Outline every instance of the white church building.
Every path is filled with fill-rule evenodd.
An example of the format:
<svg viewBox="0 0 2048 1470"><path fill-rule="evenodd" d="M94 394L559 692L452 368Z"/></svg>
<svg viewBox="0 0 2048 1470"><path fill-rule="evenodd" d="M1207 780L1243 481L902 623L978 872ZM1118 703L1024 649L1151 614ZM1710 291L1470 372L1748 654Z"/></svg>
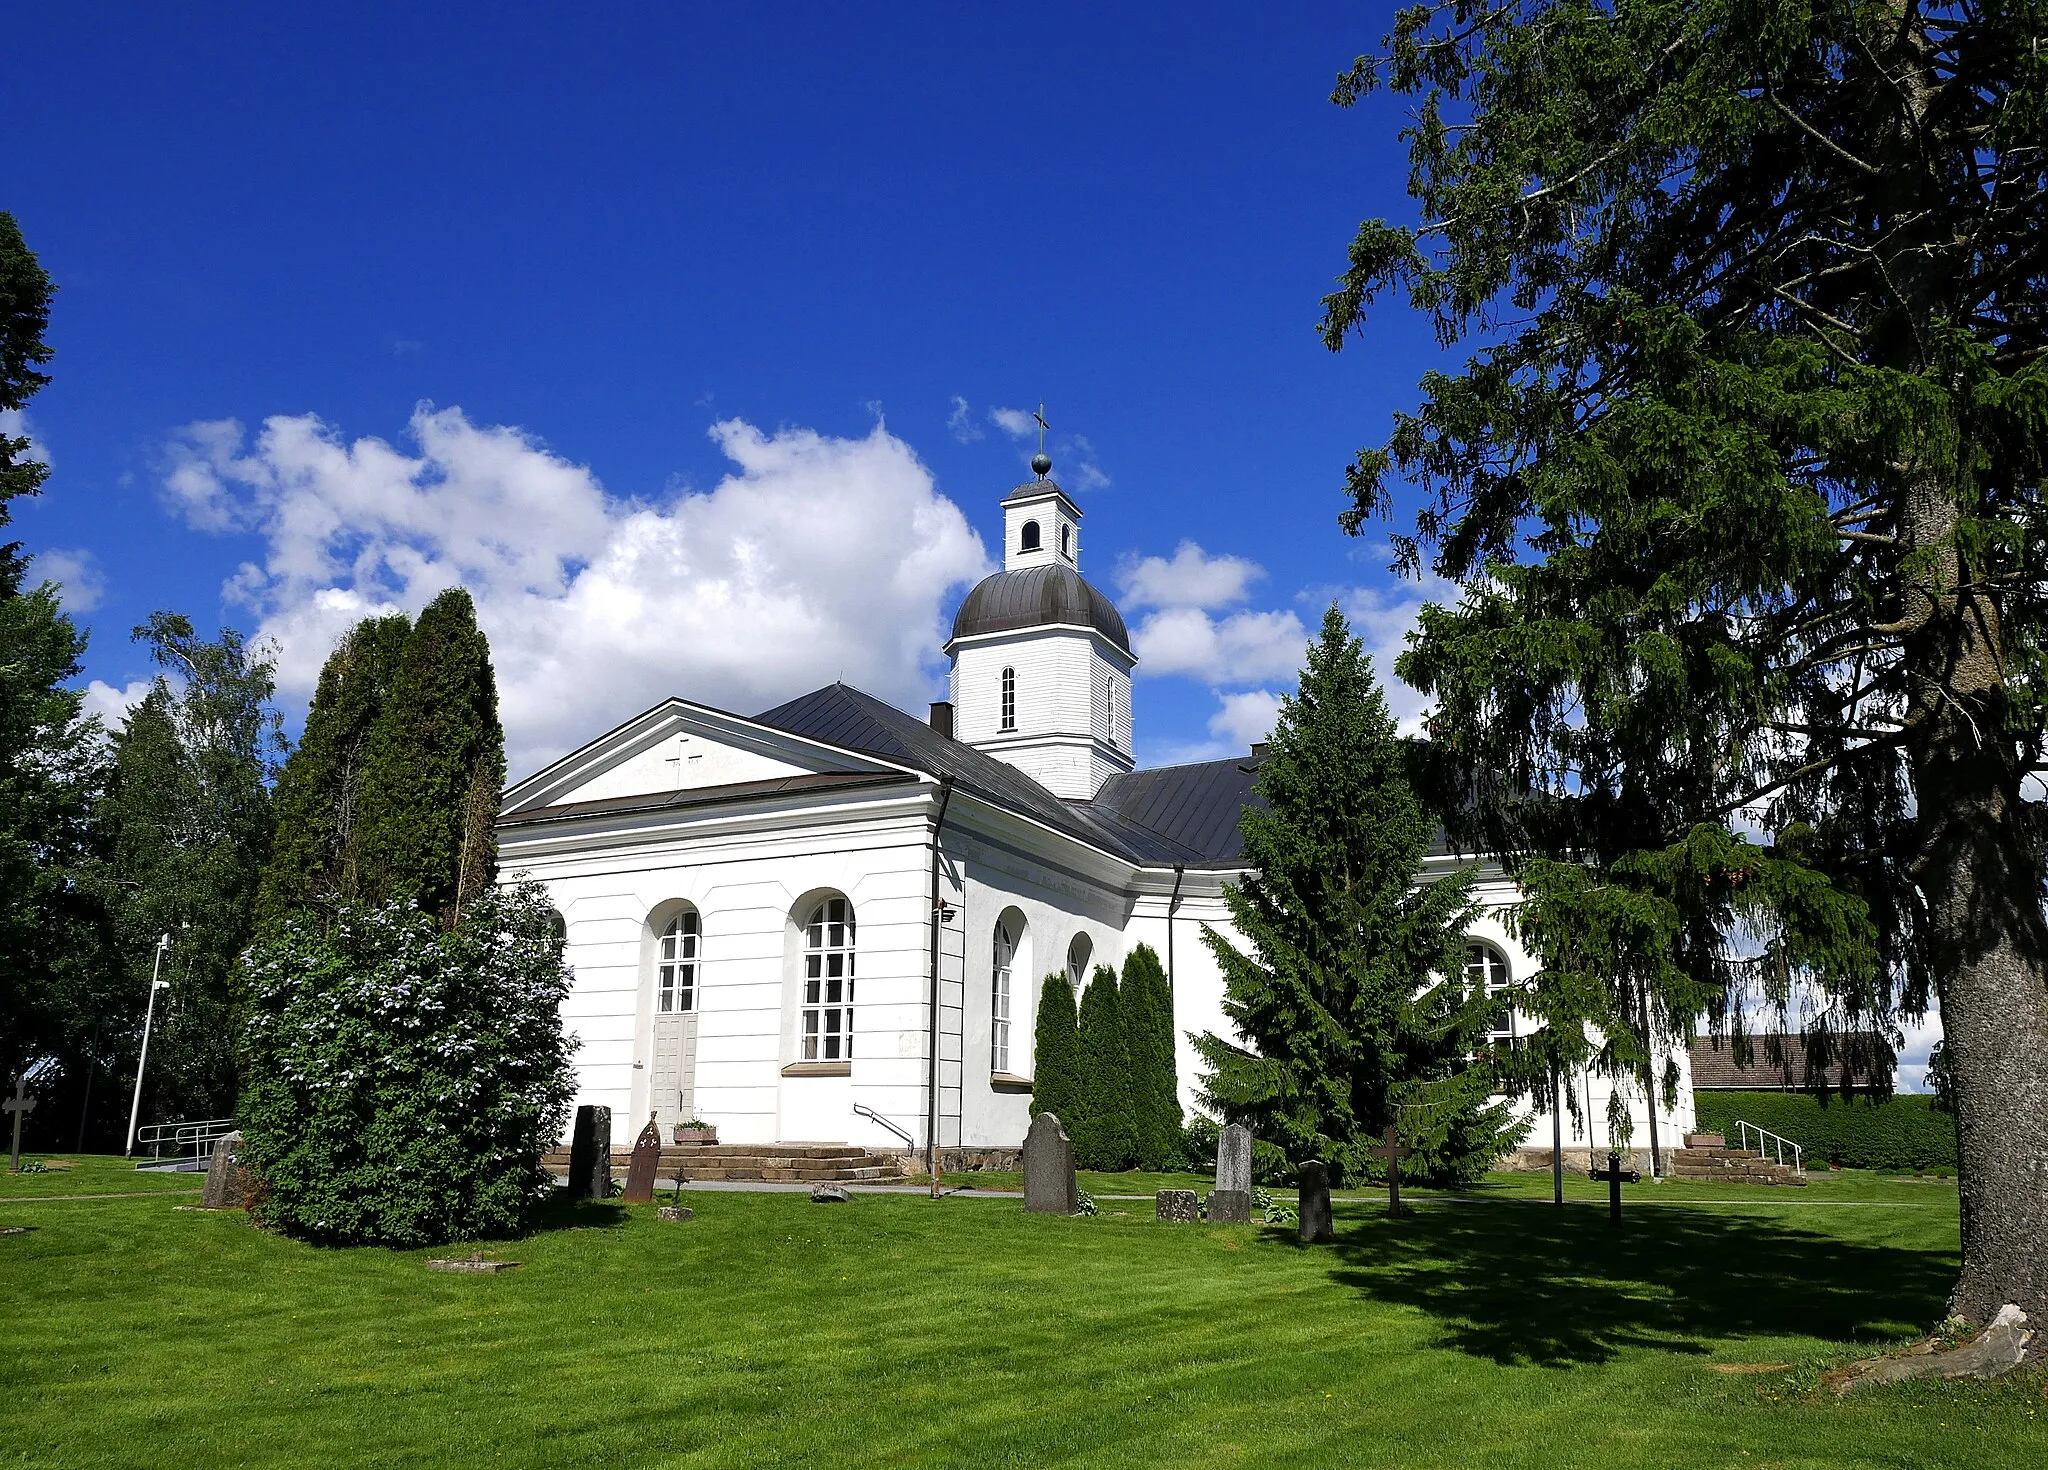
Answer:
<svg viewBox="0 0 2048 1470"><path fill-rule="evenodd" d="M646 1118L714 1124L723 1143L819 1142L984 1153L1018 1148L1029 1123L1034 1020L1043 976L1063 969L1080 989L1090 970L1145 942L1163 958L1172 980L1183 1104L1193 1111L1201 1069L1187 1034L1225 1030L1220 972L1200 934L1206 925L1236 944L1222 889L1243 872L1238 826L1262 753L1141 771L1132 757L1134 652L1119 610L1079 573L1081 512L1038 459L1038 475L1003 499L1004 568L967 593L947 641L951 694L923 720L840 683L747 717L672 697L509 789L500 814L501 872L543 882L565 920L574 985L563 1019L577 1040L578 1102L608 1105L627 1139ZM1472 933L1472 972L1498 982L1528 972L1529 960L1492 915ZM1692 1122L1689 1089L1657 1122L1669 1147ZM1513 883L1489 869L1480 894L1495 912L1515 903ZM1539 1118L1527 1144L1547 1149L1551 1124ZM1596 1131L1607 1099L1601 1082L1592 1097ZM1588 1140L1567 1121L1566 1146ZM1639 1100L1636 1145L1647 1142Z"/></svg>

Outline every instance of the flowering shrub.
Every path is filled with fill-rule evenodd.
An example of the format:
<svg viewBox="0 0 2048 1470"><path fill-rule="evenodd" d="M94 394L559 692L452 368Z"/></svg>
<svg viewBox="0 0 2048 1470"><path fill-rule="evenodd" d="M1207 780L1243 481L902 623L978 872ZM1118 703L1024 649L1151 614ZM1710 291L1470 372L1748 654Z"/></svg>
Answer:
<svg viewBox="0 0 2048 1470"><path fill-rule="evenodd" d="M321 1243L417 1246L514 1232L526 1225L550 1186L539 1156L561 1133L573 1091L569 1043L562 1031L559 1008L571 985L557 919L540 885L528 883L488 893L468 904L457 927L448 931L409 903L338 909L328 930L314 919L292 920L247 954L246 1085L240 1105L244 1161L263 1179L263 1223L291 1235Z"/></svg>

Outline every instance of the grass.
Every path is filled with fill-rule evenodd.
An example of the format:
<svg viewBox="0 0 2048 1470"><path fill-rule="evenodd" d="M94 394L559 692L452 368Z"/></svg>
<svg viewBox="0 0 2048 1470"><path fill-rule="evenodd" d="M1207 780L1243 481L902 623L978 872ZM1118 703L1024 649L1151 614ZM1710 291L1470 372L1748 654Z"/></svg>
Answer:
<svg viewBox="0 0 2048 1470"><path fill-rule="evenodd" d="M23 1163L42 1162L46 1172L13 1174L0 1164L0 1200L88 1194L162 1193L197 1193L204 1189L204 1174L192 1173L138 1172L134 1160L116 1156L23 1154Z"/></svg>
<svg viewBox="0 0 2048 1470"><path fill-rule="evenodd" d="M765 1463L1530 1466L2005 1466L2048 1462L2048 1403L2039 1374L1982 1385L1910 1385L1837 1400L1816 1390L1821 1369L1921 1331L1941 1315L1958 1238L1953 1187L1840 1175L1804 1192L1671 1185L1631 1190L1642 1203L1618 1235L1586 1200L1557 1211L1513 1176L1453 1201L1425 1195L1398 1221L1369 1201L1339 1205L1337 1245L1303 1250L1283 1230L1160 1225L1144 1206L1090 1220L1027 1216L1015 1200L872 1195L829 1208L795 1195L696 1192L694 1222L664 1225L648 1209L586 1203L530 1238L483 1248L525 1265L495 1278L428 1273L424 1253L318 1250L266 1235L238 1215L178 1211L170 1199L0 1200L0 1223L39 1227L1 1241L0 1462L42 1466L691 1466ZM1713 1363L1786 1363L1784 1370L1724 1376Z"/></svg>

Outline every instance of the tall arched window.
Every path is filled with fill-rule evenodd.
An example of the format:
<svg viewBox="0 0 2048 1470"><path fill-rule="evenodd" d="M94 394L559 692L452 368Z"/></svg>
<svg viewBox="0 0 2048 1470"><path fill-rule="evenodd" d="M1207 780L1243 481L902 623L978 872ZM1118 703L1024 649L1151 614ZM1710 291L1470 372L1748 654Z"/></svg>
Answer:
<svg viewBox="0 0 2048 1470"><path fill-rule="evenodd" d="M1116 689L1116 682L1113 675L1105 679L1105 698L1107 738L1110 745L1115 748L1118 743L1118 727Z"/></svg>
<svg viewBox="0 0 2048 1470"><path fill-rule="evenodd" d="M1063 523L1060 529L1060 550L1062 555L1072 559L1072 528Z"/></svg>
<svg viewBox="0 0 2048 1470"><path fill-rule="evenodd" d="M994 931L993 948L991 1009L991 1070L995 1072L1011 1071L1010 1058L1012 976L1017 939L1008 920L997 923Z"/></svg>
<svg viewBox="0 0 2048 1470"><path fill-rule="evenodd" d="M1041 548L1041 534L1039 525L1035 520L1024 522L1020 532L1020 550L1027 552L1036 551Z"/></svg>
<svg viewBox="0 0 2048 1470"><path fill-rule="evenodd" d="M1070 945L1067 960L1067 971L1070 982L1078 995L1083 985L1092 951L1092 940L1085 934L1075 935Z"/></svg>
<svg viewBox="0 0 2048 1470"><path fill-rule="evenodd" d="M1497 994L1509 987L1511 978L1507 961L1500 951L1487 943L1471 943L1466 948L1465 978L1469 993ZM1489 1040L1504 1040L1512 1042L1515 1036L1514 1013L1511 1006L1501 1018L1500 1023L1487 1032Z"/></svg>
<svg viewBox="0 0 2048 1470"><path fill-rule="evenodd" d="M799 1030L802 1061L837 1061L850 1059L855 959L855 927L853 911L845 898L836 896L819 901L804 925L804 980Z"/></svg>
<svg viewBox="0 0 2048 1470"><path fill-rule="evenodd" d="M1000 688L1000 730L1005 731L1014 731L1016 727L1015 708L1016 678L1014 668L1006 667L1001 671Z"/></svg>
<svg viewBox="0 0 2048 1470"><path fill-rule="evenodd" d="M695 909L685 909L672 918L659 937L657 958L656 991L657 1010L661 1013L687 1013L695 1009L700 939L700 917Z"/></svg>

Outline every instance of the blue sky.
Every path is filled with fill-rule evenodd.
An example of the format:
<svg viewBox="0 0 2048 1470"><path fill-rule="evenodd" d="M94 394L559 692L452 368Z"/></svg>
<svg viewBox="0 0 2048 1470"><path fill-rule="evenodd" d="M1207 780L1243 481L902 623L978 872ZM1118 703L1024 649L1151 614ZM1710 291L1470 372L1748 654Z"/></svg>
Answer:
<svg viewBox="0 0 2048 1470"><path fill-rule="evenodd" d="M1059 477L1084 505L1084 571L1122 598L1138 558L1174 556L1193 593L1140 577L1165 603L1137 700L1139 754L1152 760L1237 744L1282 676L1292 625L1338 594L1389 642L1413 599L1386 578L1382 551L1337 532L1342 466L1411 396L1432 349L1419 322L1390 310L1369 343L1333 357L1314 337L1318 306L1360 217L1405 210L1395 109L1337 110L1326 98L1336 72L1385 28L1371 7L1190 7L1112 14L1099 7L356 7L312 21L301 7L42 7L10 22L8 207L57 281L54 381L29 411L55 475L17 524L94 628L89 675L116 690L148 672L125 631L158 606L267 631L286 644L286 696L301 701L323 637L358 606L413 603L473 568L415 515L351 536L349 497L299 486L340 523L305 569L304 504L282 504L282 480L322 474L259 446L266 419L314 420L342 448L375 438L417 461L413 489L474 480L475 463L420 454L415 408L458 414L472 441L511 428L548 465L585 469L612 516L720 487L830 499L829 479L899 443L996 557L999 500L1030 453L990 413L1047 404ZM577 670L603 658L601 628L511 677L550 718L513 711L515 765L610 723L639 692L764 702L816 682L817 659L746 645L750 629L817 644L801 617L694 626L670 604L639 607L679 631L666 683L657 640L636 643L633 673L586 691ZM939 692L928 638L877 663L827 645L817 657L906 705ZM842 510L896 519L877 539L848 538L847 578L904 576L891 550L925 501L903 488ZM809 471L738 470L712 427L733 420L787 449L815 435ZM540 498L483 492L482 511L550 544ZM601 531L563 537L557 592L612 547ZM545 598L493 631L504 645L577 613ZM363 541L382 564L409 547L434 569L398 578L358 575ZM199 435L189 425L240 422L239 449ZM922 591L883 608L924 627ZM182 497L165 482L196 461L202 485ZM869 646L901 631L853 625L846 639ZM830 578L802 561L783 569L794 584ZM738 510L717 523L743 539L754 523ZM922 575L959 574L958 547ZM677 581L717 580L720 569L691 564ZM843 600L810 611L859 622Z"/></svg>

